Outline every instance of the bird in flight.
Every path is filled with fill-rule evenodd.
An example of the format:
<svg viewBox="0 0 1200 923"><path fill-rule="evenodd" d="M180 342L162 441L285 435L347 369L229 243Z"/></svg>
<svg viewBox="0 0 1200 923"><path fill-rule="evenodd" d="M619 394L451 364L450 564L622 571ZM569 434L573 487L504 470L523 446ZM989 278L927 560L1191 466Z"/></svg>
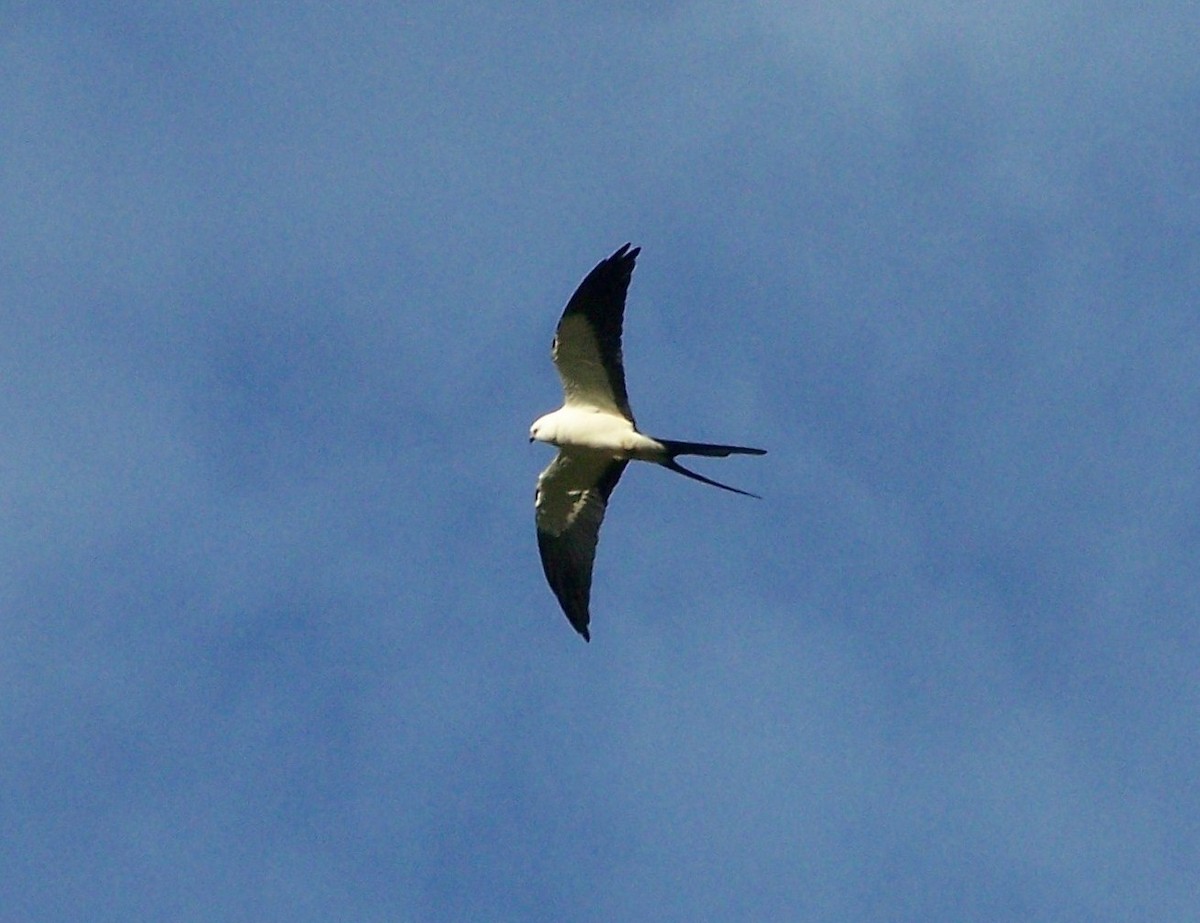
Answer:
<svg viewBox="0 0 1200 923"><path fill-rule="evenodd" d="M594 560L599 531L610 495L630 460L647 461L706 484L746 496L758 496L718 482L682 467L676 460L679 455L725 457L733 454L765 455L764 449L651 438L638 431L625 386L621 343L626 295L639 249L626 244L588 273L568 302L556 330L551 354L564 388L564 406L533 421L529 438L557 446L558 454L538 478L535 499L538 545L545 575L573 628L589 641L589 604Z"/></svg>

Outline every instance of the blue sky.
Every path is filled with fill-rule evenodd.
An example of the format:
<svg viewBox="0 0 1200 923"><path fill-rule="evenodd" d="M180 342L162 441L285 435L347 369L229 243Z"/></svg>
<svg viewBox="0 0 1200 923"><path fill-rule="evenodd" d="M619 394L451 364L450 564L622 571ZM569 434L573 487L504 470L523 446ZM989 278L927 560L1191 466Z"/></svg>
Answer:
<svg viewBox="0 0 1200 923"><path fill-rule="evenodd" d="M282 4L10 3L0 26L0 341L4 551L0 573L0 891L14 920L97 920L1183 920L1199 913L1200 395L1200 28L1191 3L963 5L942 3ZM598 555L590 646L572 632L541 577L532 525L532 484L550 453L526 442L528 423L560 400L548 348L560 308L586 270L627 240L644 247L630 295L625 351L631 401L645 430L667 437L765 445L769 456L696 465L767 499L739 499L648 467L629 470L613 500Z"/></svg>

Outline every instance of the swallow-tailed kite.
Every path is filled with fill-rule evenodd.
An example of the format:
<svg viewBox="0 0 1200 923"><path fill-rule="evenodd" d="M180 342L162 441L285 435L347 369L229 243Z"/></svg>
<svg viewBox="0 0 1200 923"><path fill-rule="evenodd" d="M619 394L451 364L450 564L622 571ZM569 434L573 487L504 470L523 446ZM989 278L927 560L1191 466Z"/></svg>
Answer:
<svg viewBox="0 0 1200 923"><path fill-rule="evenodd" d="M681 455L724 457L732 454L763 455L766 450L737 446L675 441L648 437L637 430L625 387L621 345L625 299L639 250L627 244L598 264L583 280L568 303L558 324L551 353L564 389L564 406L534 421L529 438L557 446L558 454L538 478L535 500L538 545L546 577L573 628L589 641L589 601L596 545L607 502L629 460L649 461L698 481L742 495L755 496L683 468L675 459Z"/></svg>

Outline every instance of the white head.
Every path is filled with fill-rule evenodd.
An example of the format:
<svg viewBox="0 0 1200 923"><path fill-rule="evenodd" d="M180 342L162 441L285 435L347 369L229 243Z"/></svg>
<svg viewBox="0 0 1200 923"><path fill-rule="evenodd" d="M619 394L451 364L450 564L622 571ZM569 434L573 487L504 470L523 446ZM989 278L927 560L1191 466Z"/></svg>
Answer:
<svg viewBox="0 0 1200 923"><path fill-rule="evenodd" d="M530 429L530 442L539 441L551 444L556 444L557 429L556 422L553 418L555 414L546 414L533 422Z"/></svg>

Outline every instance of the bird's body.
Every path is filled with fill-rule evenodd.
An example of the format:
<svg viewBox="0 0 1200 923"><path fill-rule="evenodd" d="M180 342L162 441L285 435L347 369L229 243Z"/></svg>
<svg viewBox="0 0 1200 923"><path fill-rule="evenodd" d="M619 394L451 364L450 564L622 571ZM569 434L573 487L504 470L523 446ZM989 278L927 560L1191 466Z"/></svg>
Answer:
<svg viewBox="0 0 1200 923"><path fill-rule="evenodd" d="M632 421L620 415L587 406L567 405L536 420L531 430L534 439L552 444L569 451L596 451L610 458L629 460L634 459L656 462L666 459L667 453L663 444L637 431Z"/></svg>
<svg viewBox="0 0 1200 923"><path fill-rule="evenodd" d="M559 453L538 479L535 501L539 548L546 577L572 625L589 641L591 578L598 535L609 497L630 460L653 462L688 477L734 493L755 496L682 468L675 457L686 454L722 457L732 454L763 455L765 450L746 447L655 439L638 432L625 389L621 344L625 298L639 249L625 245L589 272L568 303L557 328L552 355L563 384L564 406L537 419L530 428L530 439L556 445Z"/></svg>

